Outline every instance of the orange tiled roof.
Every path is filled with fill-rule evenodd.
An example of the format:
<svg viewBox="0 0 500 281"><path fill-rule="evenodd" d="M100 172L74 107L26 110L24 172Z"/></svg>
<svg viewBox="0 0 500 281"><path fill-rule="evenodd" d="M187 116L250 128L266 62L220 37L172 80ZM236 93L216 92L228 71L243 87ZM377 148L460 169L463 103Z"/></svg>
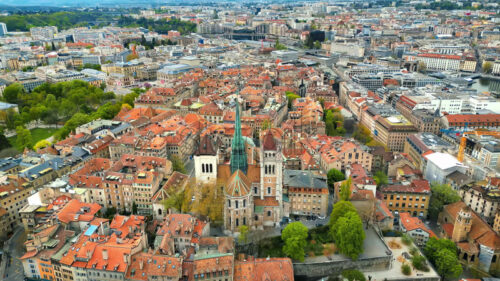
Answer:
<svg viewBox="0 0 500 281"><path fill-rule="evenodd" d="M249 260L241 261L236 261L234 267L234 274L233 281L261 281L265 280L282 281L294 281L293 264L289 258L259 258L257 259L249 258Z"/></svg>

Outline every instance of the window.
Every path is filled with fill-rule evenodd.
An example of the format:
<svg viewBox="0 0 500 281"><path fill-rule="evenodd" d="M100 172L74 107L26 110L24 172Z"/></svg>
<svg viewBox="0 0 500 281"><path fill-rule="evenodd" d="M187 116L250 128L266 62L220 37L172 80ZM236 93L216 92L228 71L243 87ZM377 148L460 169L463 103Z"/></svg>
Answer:
<svg viewBox="0 0 500 281"><path fill-rule="evenodd" d="M235 208L238 209L239 207L239 201L235 201Z"/></svg>
<svg viewBox="0 0 500 281"><path fill-rule="evenodd" d="M271 187L268 187L267 192L269 194L271 194Z"/></svg>
<svg viewBox="0 0 500 281"><path fill-rule="evenodd" d="M236 225L238 228L239 224L239 220L237 217L236 219L235 223L236 221Z"/></svg>
<svg viewBox="0 0 500 281"><path fill-rule="evenodd" d="M231 207L231 201L230 200L226 201L228 202L228 207Z"/></svg>
<svg viewBox="0 0 500 281"><path fill-rule="evenodd" d="M268 211L267 213L267 217L268 215L270 218L271 214L271 211Z"/></svg>
<svg viewBox="0 0 500 281"><path fill-rule="evenodd" d="M254 193L257 194L258 192L258 191L257 187L254 187Z"/></svg>

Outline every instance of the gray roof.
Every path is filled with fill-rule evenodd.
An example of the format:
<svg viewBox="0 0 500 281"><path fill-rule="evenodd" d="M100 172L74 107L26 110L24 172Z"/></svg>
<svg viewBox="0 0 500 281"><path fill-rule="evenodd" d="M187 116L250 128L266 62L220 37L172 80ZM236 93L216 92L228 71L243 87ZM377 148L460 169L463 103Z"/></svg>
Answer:
<svg viewBox="0 0 500 281"><path fill-rule="evenodd" d="M324 188L328 188L327 181L326 177L317 175L312 172L308 171L296 170L290 170L286 169L284 172L284 182L283 180L284 185L292 187L299 187L316 188L320 189Z"/></svg>
<svg viewBox="0 0 500 281"><path fill-rule="evenodd" d="M14 159L9 157L10 158L1 158L0 161L0 171L5 171L13 168L19 165L21 165L20 164L22 160L21 158Z"/></svg>

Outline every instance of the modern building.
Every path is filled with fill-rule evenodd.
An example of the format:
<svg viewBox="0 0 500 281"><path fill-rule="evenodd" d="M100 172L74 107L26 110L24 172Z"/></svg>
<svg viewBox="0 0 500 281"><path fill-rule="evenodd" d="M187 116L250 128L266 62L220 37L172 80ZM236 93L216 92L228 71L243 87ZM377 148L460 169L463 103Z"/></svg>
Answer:
<svg viewBox="0 0 500 281"><path fill-rule="evenodd" d="M435 182L439 184L445 183L447 176L451 174L456 171L466 174L468 168L465 166L453 156L447 153L435 152L424 156L427 161L424 172L424 178L433 183Z"/></svg>
<svg viewBox="0 0 500 281"><path fill-rule="evenodd" d="M393 116L385 118L381 118L377 119L373 133L375 140L376 140L386 145L392 151L398 151L402 152L404 150L404 146L406 139L409 135L417 133L417 131L413 124L404 117L400 115L398 116Z"/></svg>
<svg viewBox="0 0 500 281"><path fill-rule="evenodd" d="M2 37L6 36L8 31L7 29L7 25L5 23L1 22L0 23L0 37Z"/></svg>

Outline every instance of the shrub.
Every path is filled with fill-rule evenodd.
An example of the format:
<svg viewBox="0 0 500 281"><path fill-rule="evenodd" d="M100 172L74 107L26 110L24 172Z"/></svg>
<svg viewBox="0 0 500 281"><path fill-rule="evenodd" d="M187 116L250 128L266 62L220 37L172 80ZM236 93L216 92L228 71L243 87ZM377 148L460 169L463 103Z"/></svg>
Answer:
<svg viewBox="0 0 500 281"><path fill-rule="evenodd" d="M401 239L402 243L408 246L412 244L412 240L411 237L406 234L404 234Z"/></svg>
<svg viewBox="0 0 500 281"><path fill-rule="evenodd" d="M419 252L417 248L415 247L411 247L409 251L409 253L413 256L419 255Z"/></svg>
<svg viewBox="0 0 500 281"><path fill-rule="evenodd" d="M366 279L363 273L358 270L352 269L354 270L345 270L342 272L342 276L350 281L356 280L357 281L366 281Z"/></svg>
<svg viewBox="0 0 500 281"><path fill-rule="evenodd" d="M416 255L412 257L412 265L418 270L422 271L427 272L430 270L426 263L426 258L420 255Z"/></svg>
<svg viewBox="0 0 500 281"><path fill-rule="evenodd" d="M408 276L411 275L411 268L408 264L404 264L401 266L401 270L403 274Z"/></svg>

